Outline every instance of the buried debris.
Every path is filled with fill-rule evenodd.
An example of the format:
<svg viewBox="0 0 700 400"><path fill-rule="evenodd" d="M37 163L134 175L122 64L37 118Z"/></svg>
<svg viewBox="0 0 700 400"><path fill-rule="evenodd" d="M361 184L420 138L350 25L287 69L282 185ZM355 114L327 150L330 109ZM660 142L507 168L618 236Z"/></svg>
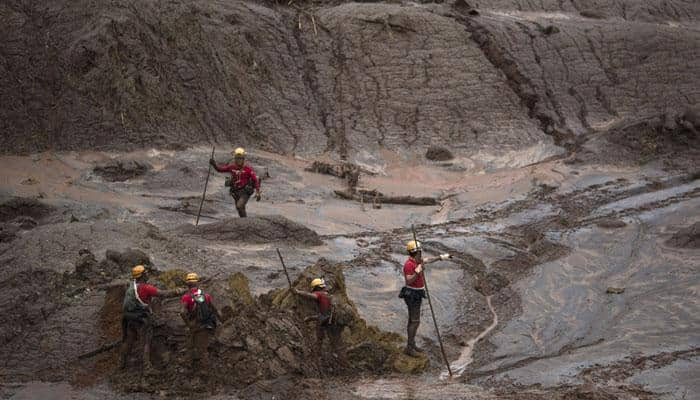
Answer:
<svg viewBox="0 0 700 400"><path fill-rule="evenodd" d="M290 220L280 215L267 215L242 218L232 218L213 223L200 225L196 227L192 224L184 225L179 228L181 232L189 234L196 234L210 240L216 240L255 243L287 242L308 245L318 245L322 243L317 233L303 225Z"/></svg>
<svg viewBox="0 0 700 400"><path fill-rule="evenodd" d="M363 202L372 202L375 208L381 208L381 204L400 204L407 205L430 206L435 206L440 204L440 201L434 197L417 197L408 195L406 196L388 196L376 190L361 190L354 192L338 190L334 190L335 195L342 199Z"/></svg>
<svg viewBox="0 0 700 400"><path fill-rule="evenodd" d="M363 170L357 165L347 162L335 164L319 161L314 161L306 170L306 171L319 173L333 176L347 180L348 187L352 190L358 185L360 173L362 172L366 173L368 172Z"/></svg>

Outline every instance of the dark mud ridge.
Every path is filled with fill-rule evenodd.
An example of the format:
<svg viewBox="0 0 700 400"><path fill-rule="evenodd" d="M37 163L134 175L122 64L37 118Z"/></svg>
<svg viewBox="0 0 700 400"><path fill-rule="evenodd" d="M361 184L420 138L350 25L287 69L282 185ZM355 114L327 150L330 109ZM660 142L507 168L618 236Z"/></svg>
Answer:
<svg viewBox="0 0 700 400"><path fill-rule="evenodd" d="M281 242L311 245L318 245L323 244L316 232L302 225L292 221L280 215L266 215L244 218L232 218L209 224L201 224L196 227L192 224L183 226L179 229L184 233L200 235L206 239L213 240L255 243L264 243Z"/></svg>

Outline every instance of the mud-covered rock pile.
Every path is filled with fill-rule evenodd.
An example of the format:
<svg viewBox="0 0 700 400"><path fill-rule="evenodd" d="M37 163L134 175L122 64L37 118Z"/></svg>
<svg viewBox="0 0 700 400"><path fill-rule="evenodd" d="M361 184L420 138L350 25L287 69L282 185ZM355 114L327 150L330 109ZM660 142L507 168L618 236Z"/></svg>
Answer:
<svg viewBox="0 0 700 400"><path fill-rule="evenodd" d="M98 262L94 255L89 250L81 250L75 264L75 271L61 273L48 269L35 269L13 272L13 265L6 265L0 285L0 306L3 310L0 327L0 345L5 345L18 336L24 334L35 325L46 322L56 310L73 305L76 297L98 284L106 284L125 275L133 265L140 264L150 266L150 261L147 255L139 250L127 249L124 251L108 250L106 258Z"/></svg>
<svg viewBox="0 0 700 400"><path fill-rule="evenodd" d="M199 235L209 240L255 243L283 242L310 245L320 245L321 241L317 233L312 230L281 215L262 215L245 218L230 218L218 222L196 226L191 224L179 227L183 233Z"/></svg>
<svg viewBox="0 0 700 400"><path fill-rule="evenodd" d="M398 335L381 331L366 324L347 295L341 266L321 259L314 265L307 268L293 284L297 289L306 290L312 277L324 276L335 302L342 304L349 313L342 335L344 346L334 350L326 339L321 346L316 341L315 322L304 322L305 317L316 315L316 304L292 294L288 289L278 289L256 298L251 295L248 282L244 275L237 273L225 278L215 278L204 286L212 295L215 303L225 317L210 345L210 371L209 384L214 387L223 385L241 388L255 382L289 376L312 378L353 373L385 374L393 371L419 372L428 367L427 357L413 358L403 355L401 346L405 340ZM157 374L146 378L148 390L188 391L198 389L180 383L189 380L190 373L188 354L184 351L187 332L180 315L183 306L174 299L154 302L154 333L152 358ZM125 287L111 288L107 295L101 319L105 321L103 328L108 334L119 335L117 325L120 318L121 304ZM174 270L165 272L153 271L155 282L171 288L181 283L185 271ZM133 380L133 372L118 372L111 378L113 384L126 389L141 389L141 380Z"/></svg>

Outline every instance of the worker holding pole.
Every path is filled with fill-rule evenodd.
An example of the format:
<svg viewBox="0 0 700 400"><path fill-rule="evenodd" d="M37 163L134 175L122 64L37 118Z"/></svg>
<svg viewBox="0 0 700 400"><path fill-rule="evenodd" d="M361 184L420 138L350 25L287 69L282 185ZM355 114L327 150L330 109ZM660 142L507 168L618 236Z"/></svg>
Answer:
<svg viewBox="0 0 700 400"><path fill-rule="evenodd" d="M450 367L445 354L437 323L430 299L424 272L424 266L435 261L444 260L451 258L450 254L442 254L436 257L423 258L421 244L416 238L415 231L413 230L414 239L407 243L408 258L404 264L403 271L406 285L401 290L399 297L403 298L408 308L407 337L407 344L404 351L407 355L415 357L424 351L416 346L415 339L420 322L421 306L423 298L427 298L429 302L431 313L444 359L451 377Z"/></svg>
<svg viewBox="0 0 700 400"><path fill-rule="evenodd" d="M246 206L250 197L255 193L256 201L260 201L261 197L260 186L260 180L255 173L252 167L245 162L246 152L243 148L239 147L230 152L234 156L233 163L221 164L217 164L212 155L209 163L217 172L224 173L230 173L230 177L225 184L230 188L230 193L234 200L239 217L247 217Z"/></svg>

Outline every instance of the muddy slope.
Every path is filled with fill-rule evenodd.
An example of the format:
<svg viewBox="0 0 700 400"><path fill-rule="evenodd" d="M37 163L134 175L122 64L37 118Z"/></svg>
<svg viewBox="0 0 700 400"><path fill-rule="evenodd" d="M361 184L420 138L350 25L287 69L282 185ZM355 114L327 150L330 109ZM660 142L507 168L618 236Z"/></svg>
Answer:
<svg viewBox="0 0 700 400"><path fill-rule="evenodd" d="M11 153L46 149L115 148L181 144L205 141L228 141L280 151L313 154L328 150L343 157L365 159L381 147L408 147L420 154L430 145L446 145L463 153L529 151L535 161L558 153L549 135L565 146L575 141L571 136L603 129L615 121L644 118L700 102L695 78L700 72L700 51L696 46L700 33L691 27L699 13L694 2L659 2L646 6L634 1L611 2L604 7L588 2L552 2L537 7L506 0L472 14L468 4L333 4L312 6L306 10L248 2L205 3L186 1L168 4L118 1L96 7L83 1L57 1L48 5L16 1L0 4L0 54L7 60L0 65L0 91L6 100L0 110L2 152ZM583 11L594 7L597 17Z"/></svg>

